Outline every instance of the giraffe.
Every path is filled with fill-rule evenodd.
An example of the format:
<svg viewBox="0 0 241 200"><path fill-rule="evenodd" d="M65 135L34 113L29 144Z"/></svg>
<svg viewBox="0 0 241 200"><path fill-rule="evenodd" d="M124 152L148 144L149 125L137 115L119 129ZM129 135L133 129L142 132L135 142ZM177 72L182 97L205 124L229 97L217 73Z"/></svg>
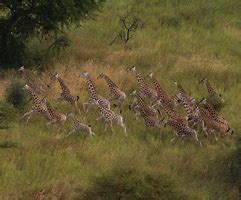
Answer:
<svg viewBox="0 0 241 200"><path fill-rule="evenodd" d="M169 96L166 92L161 86L157 79L154 76L152 72L147 76L152 80L152 81L154 85L157 95L157 100L161 100L163 104L164 104L171 109L175 109L174 108L175 103L173 98ZM154 106L156 105L155 103Z"/></svg>
<svg viewBox="0 0 241 200"><path fill-rule="evenodd" d="M178 94L179 94L184 97L190 102L192 102L192 104L195 104L195 99L189 95L187 91L181 86L181 84L176 81L173 83L176 85L178 90Z"/></svg>
<svg viewBox="0 0 241 200"><path fill-rule="evenodd" d="M150 116L157 117L158 115L158 111L150 106L145 102L141 96L139 91L133 90L130 94L131 96L135 96L137 105L133 107L136 108L139 110L139 113L135 113L136 119L138 115L145 116ZM132 105L130 107L132 108L133 106L133 102ZM135 104L135 100L133 101Z"/></svg>
<svg viewBox="0 0 241 200"><path fill-rule="evenodd" d="M174 128L176 135L181 137L181 139L182 139L187 136L191 136L194 137L195 141L199 143L200 146L202 146L202 143L199 141L197 132L193 129L188 126L181 123L175 120L171 119L172 120L167 120L163 119L161 123L163 123L164 127L167 125L168 125L173 128ZM170 141L172 142L176 139L174 138Z"/></svg>
<svg viewBox="0 0 241 200"><path fill-rule="evenodd" d="M123 121L123 117L121 115L117 114L111 110L106 108L107 107L103 107L100 102L97 102L96 104L98 107L100 111L101 116L95 120L97 121L101 119L104 119L106 123L105 126L105 130L104 128L105 132L107 130L107 126L109 126L110 127L112 132L115 133L115 132L112 125L114 123L122 127L124 130L125 135L127 136L126 129L127 129L126 126ZM101 100L96 100L99 101Z"/></svg>
<svg viewBox="0 0 241 200"><path fill-rule="evenodd" d="M110 94L110 98L109 101L113 100L111 99L115 99L119 101L120 101L120 106L119 104L120 110L121 113L122 111L124 101L126 98L126 94L111 80L106 74L102 73L96 78L99 79L104 79L108 85Z"/></svg>
<svg viewBox="0 0 241 200"><path fill-rule="evenodd" d="M64 125L67 119L67 116L64 114L59 112L54 109L53 108L47 100L45 97L43 100L45 102L48 112L50 116L49 118L49 122L46 124L49 125L54 123L58 123L62 126Z"/></svg>
<svg viewBox="0 0 241 200"><path fill-rule="evenodd" d="M231 130L230 126L227 120L220 116L218 112L209 104L207 102L205 98L201 98L203 99L199 102L199 105L204 105L205 107L201 109L203 115L203 117L205 113L205 116L210 120L207 122L213 121L214 126L215 124L216 129L220 129L218 130L223 134L227 133L227 132L231 131L231 134L233 134L233 130ZM217 128L218 127L220 128Z"/></svg>
<svg viewBox="0 0 241 200"><path fill-rule="evenodd" d="M176 111L171 109L167 106L164 104L163 104L161 100L158 100L157 103L157 105L160 105L166 114L172 119L185 125L188 125L188 117L183 115L180 113Z"/></svg>
<svg viewBox="0 0 241 200"><path fill-rule="evenodd" d="M66 117L71 117L74 123L74 129L68 133L69 134L65 137L67 137L76 132L83 132L87 133L90 137L93 137L95 135L94 132L93 133L90 125L87 125L80 122L74 114L75 113L71 113Z"/></svg>
<svg viewBox="0 0 241 200"><path fill-rule="evenodd" d="M93 105L93 104L98 105L100 104L103 107L107 109L110 109L110 101L109 101L103 97L99 95L98 94L92 80L91 80L90 76L88 72L83 72L78 76L84 78L88 87L88 90L90 95L90 99L87 101L89 102L83 103L83 106L84 110L87 114L88 110L85 109L86 106Z"/></svg>
<svg viewBox="0 0 241 200"><path fill-rule="evenodd" d="M157 100L157 96L158 96L155 90L149 86L148 85L145 81L142 75L140 74L142 73L138 73L135 67L132 67L129 71L135 76L139 84L139 91L141 95L141 96L145 97L149 97L153 103Z"/></svg>
<svg viewBox="0 0 241 200"><path fill-rule="evenodd" d="M26 84L25 85L22 89L24 89L28 91L32 97L33 102L33 106L31 110L31 111L28 112L24 114L21 118L22 119L26 117L27 117L26 123L28 123L29 119L31 118L33 114L40 114L44 116L48 119L52 118L51 117L47 109L46 103L44 102L42 98L41 98L36 94L35 90L31 88L31 87Z"/></svg>
<svg viewBox="0 0 241 200"><path fill-rule="evenodd" d="M218 102L223 103L224 103L224 100L221 94L218 94L211 85L207 78L203 78L203 79L199 81L199 84L207 85L206 86L210 97L214 97Z"/></svg>
<svg viewBox="0 0 241 200"><path fill-rule="evenodd" d="M17 70L22 74L23 80L24 78L25 84L26 84L33 89L35 93L39 95L40 94L44 93L45 91L45 90L42 86L42 85L36 82L37 81L32 79L30 74L29 73L25 68L26 67L22 66ZM49 85L48 86L49 88Z"/></svg>
<svg viewBox="0 0 241 200"><path fill-rule="evenodd" d="M209 111L207 109L200 107L199 109L198 107L198 112L199 116L203 121L205 125L205 127L203 129L205 130L205 134L208 136L209 134L213 134L215 138L216 142L217 140L216 132L217 130L220 134L224 135L228 134L230 131L230 135L231 135L233 134L233 130L231 130L228 124L225 124L219 121L214 120L210 115Z"/></svg>
<svg viewBox="0 0 241 200"><path fill-rule="evenodd" d="M80 110L78 106L78 104L79 96L76 96L76 97L72 95L71 94L69 89L64 82L64 80L60 77L58 73L55 73L51 78L51 80L58 80L59 83L61 87L62 91L59 98L57 99L60 100L64 100L68 102L72 105L75 106L75 107L79 113L80 115Z"/></svg>

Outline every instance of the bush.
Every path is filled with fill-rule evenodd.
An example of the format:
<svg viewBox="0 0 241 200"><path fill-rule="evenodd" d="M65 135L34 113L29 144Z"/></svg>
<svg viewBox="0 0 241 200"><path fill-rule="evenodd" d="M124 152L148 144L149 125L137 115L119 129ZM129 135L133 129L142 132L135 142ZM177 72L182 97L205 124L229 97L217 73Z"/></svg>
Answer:
<svg viewBox="0 0 241 200"><path fill-rule="evenodd" d="M8 104L10 103L0 101L0 129L2 129L9 128L11 123L15 121L16 120L18 116L18 112L17 111L13 106L14 105Z"/></svg>
<svg viewBox="0 0 241 200"><path fill-rule="evenodd" d="M19 109L23 109L27 102L27 95L26 91L22 89L23 85L22 83L21 83L17 80L13 80L9 86L6 90L6 101L11 104L16 108Z"/></svg>
<svg viewBox="0 0 241 200"><path fill-rule="evenodd" d="M179 200L183 199L187 199L187 196L177 189L176 185L172 182L169 178L162 175L157 175L147 174L143 172L133 169L127 169L124 168L120 169L114 169L111 173L106 175L102 175L96 178L93 183L92 187L91 187L85 191L77 190L79 193L77 199L101 199L129 199L133 200L138 199L168 199L172 200L179 199Z"/></svg>

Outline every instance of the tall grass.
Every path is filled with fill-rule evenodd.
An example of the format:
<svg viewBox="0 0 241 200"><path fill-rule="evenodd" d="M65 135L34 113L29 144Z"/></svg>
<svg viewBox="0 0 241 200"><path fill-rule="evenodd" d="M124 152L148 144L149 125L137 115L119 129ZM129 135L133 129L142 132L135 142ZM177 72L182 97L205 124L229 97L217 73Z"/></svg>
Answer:
<svg viewBox="0 0 241 200"><path fill-rule="evenodd" d="M241 75L240 69L241 61L240 9L241 2L237 0L229 1L225 0L211 1L157 0L153 1L127 0L120 1L108 0L100 13L92 20L84 22L81 28L74 27L67 33L74 43L71 47L56 57L46 61L50 67L38 77L46 84L51 86L48 98L61 112L68 113L74 111L73 107L67 103L54 101L60 95L60 88L57 82L53 82L48 78L57 71L70 88L72 93L80 96L80 108L82 103L88 100L88 93L84 81L77 76L82 71L89 71L95 82L98 91L104 96L109 96L104 81L96 80L97 74L104 72L112 77L124 90L127 94L136 86L136 82L131 75L126 73L126 68L134 64L144 75L152 70L163 86L170 94L174 95L176 91L173 81L178 80L196 99L207 95L206 89L197 83L201 78L207 77L214 86L224 97L226 103L221 113L230 123L235 132L232 137L219 138L218 142L200 136L204 144L203 148L198 147L191 138L186 140L184 144L178 140L171 144L170 139L174 137L173 130L163 128L164 138L160 139L158 130L153 128L146 128L141 119L136 121L132 112L128 110L127 106L131 99L127 100L123 114L124 120L128 128L128 138L119 127L115 127L116 136L109 131L104 132L104 123L94 121L99 115L98 110L93 108L89 114L77 116L84 122L92 125L96 137L92 139L79 135L74 135L68 138L59 138L58 135L65 136L72 128L72 122L68 121L62 129L57 124L47 128L45 119L38 116L32 118L27 126L21 121L16 123L8 130L0 130L0 140L3 141L0 146L0 199L38 199L42 196L46 198L73 198L85 195L94 195L88 191L96 188L100 182L94 182L101 177L105 180L112 180L113 173L122 166L128 171L141 173L140 177L143 181L148 175L164 176L189 199L237 199L237 192L230 178L230 170L229 159L236 147L235 142L236 138L240 136L241 127L240 123L241 115L239 109L240 105ZM143 27L135 32L132 39L125 45L120 42L109 45L119 30L119 18L127 13L133 13L143 20ZM35 40L30 45L32 50L41 52L47 45L47 41L40 44ZM9 76L15 76L15 72L10 72L1 79L0 94L5 90ZM126 178L123 183L135 183L136 179ZM104 182L102 190L109 183ZM10 144L9 148L5 148L6 144Z"/></svg>

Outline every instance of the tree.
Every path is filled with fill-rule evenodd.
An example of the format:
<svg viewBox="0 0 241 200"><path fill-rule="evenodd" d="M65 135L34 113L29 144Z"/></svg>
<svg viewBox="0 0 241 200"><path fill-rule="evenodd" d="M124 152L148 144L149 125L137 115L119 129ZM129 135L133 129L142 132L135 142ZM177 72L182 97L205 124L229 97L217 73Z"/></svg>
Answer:
<svg viewBox="0 0 241 200"><path fill-rule="evenodd" d="M27 50L26 45L27 41L34 36L38 36L40 38L47 36L56 37L62 33L61 29L68 27L73 24L80 24L80 21L91 17L94 10L98 9L101 4L104 0L0 0L0 66L16 66L22 63Z"/></svg>

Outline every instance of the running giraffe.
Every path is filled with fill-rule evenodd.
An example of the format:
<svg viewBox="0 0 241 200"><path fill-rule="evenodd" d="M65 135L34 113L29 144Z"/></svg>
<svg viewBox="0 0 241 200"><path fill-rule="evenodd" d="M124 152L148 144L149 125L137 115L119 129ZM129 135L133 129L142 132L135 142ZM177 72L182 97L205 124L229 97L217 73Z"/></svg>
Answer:
<svg viewBox="0 0 241 200"><path fill-rule="evenodd" d="M26 117L27 117L26 123L28 123L29 119L31 118L33 114L40 114L44 116L48 119L52 118L51 117L47 109L46 103L44 102L42 98L40 98L32 88L26 84L25 85L22 89L23 89L27 90L30 94L32 98L33 102L33 106L31 110L31 111L28 112L24 114L21 118L22 119Z"/></svg>
<svg viewBox="0 0 241 200"><path fill-rule="evenodd" d="M223 103L224 103L224 100L221 94L218 94L211 85L207 78L203 78L199 83L200 84L206 85L208 92L210 97L214 97L218 102Z"/></svg>
<svg viewBox="0 0 241 200"><path fill-rule="evenodd" d="M231 130L228 124L225 124L219 121L214 120L210 115L209 111L207 109L200 107L198 110L199 117L201 118L204 123L205 126L202 128L204 129L207 136L211 134L213 134L215 138L216 142L217 140L216 131L221 134L224 135L228 134L230 131L230 135L234 134L233 133L233 130Z"/></svg>
<svg viewBox="0 0 241 200"><path fill-rule="evenodd" d="M98 94L92 80L91 79L88 72L83 72L78 76L84 78L88 87L88 90L91 97L90 98L87 103L83 103L83 108L86 113L89 111L85 109L86 105L89 107L89 105L99 105L107 109L110 109L110 105L111 105L110 101L109 101L103 97L99 95Z"/></svg>
<svg viewBox="0 0 241 200"><path fill-rule="evenodd" d="M193 129L188 126L181 123L172 119L170 120L162 120L161 124L162 122L165 128L166 124L167 125L171 126L175 131L176 135L181 137L182 140L185 137L190 136L194 137L195 141L198 142L201 147L202 145L203 144L199 141L197 132ZM174 138L170 141L172 142L176 139Z"/></svg>
<svg viewBox="0 0 241 200"><path fill-rule="evenodd" d="M171 109L167 106L164 105L166 104L163 104L161 100L158 100L157 103L157 105L161 106L161 107L168 116L172 119L185 125L188 125L188 117L176 111Z"/></svg>
<svg viewBox="0 0 241 200"><path fill-rule="evenodd" d="M93 133L90 125L87 125L80 122L74 114L75 113L71 113L66 117L71 117L74 123L74 129L68 133L69 134L65 137L67 137L76 132L83 132L87 133L90 137L93 137L95 135L94 132Z"/></svg>
<svg viewBox="0 0 241 200"><path fill-rule="evenodd" d="M99 79L104 79L108 85L109 89L110 98L109 101L113 100L114 99L118 100L119 102L120 100L120 106L119 104L120 110L120 114L122 111L124 101L126 98L126 94L111 80L106 74L102 73L96 78Z"/></svg>
<svg viewBox="0 0 241 200"><path fill-rule="evenodd" d="M72 95L71 94L69 89L64 82L64 80L60 77L58 73L55 73L51 78L51 80L58 80L59 83L62 90L62 91L59 98L57 99L60 100L64 100L68 102L72 105L75 106L75 107L79 113L80 115L80 110L78 106L78 104L79 96L76 96L76 97Z"/></svg>
<svg viewBox="0 0 241 200"><path fill-rule="evenodd" d="M130 108L137 108L139 111L140 112L135 114L137 120L137 115L141 115L142 117L145 116L150 116L157 117L158 115L158 111L152 107L148 105L147 104L143 99L141 96L139 91L133 90L130 94L130 96L135 96L136 100L134 99L132 105L131 103ZM134 104L135 102L136 104L137 105L133 106Z"/></svg>
<svg viewBox="0 0 241 200"><path fill-rule="evenodd" d="M188 96L183 96L180 92L176 97L184 107L188 120L188 122L192 124L192 128L196 126L200 126L202 128L204 127L204 123L202 119L199 116L198 111L197 113L198 108L199 107L195 104L192 103L196 100L190 101L190 100ZM204 129L203 131L205 131Z"/></svg>
<svg viewBox="0 0 241 200"><path fill-rule="evenodd" d="M98 107L100 111L101 116L95 120L97 121L101 119L104 119L106 123L105 126L105 130L104 128L105 132L107 130L107 126L109 126L110 127L112 132L115 133L115 132L112 125L114 123L120 126L124 129L125 134L127 137L126 128L127 130L126 126L123 121L123 117L120 115L113 112L113 111L102 106L100 102L97 102L96 104ZM101 100L96 100L99 101Z"/></svg>
<svg viewBox="0 0 241 200"><path fill-rule="evenodd" d="M147 76L152 80L152 81L154 85L157 95L157 99L160 100L161 100L161 102L171 109L175 109L174 108L175 103L173 98L169 96L161 86L157 79L156 80L156 76L155 78L152 72Z"/></svg>
<svg viewBox="0 0 241 200"><path fill-rule="evenodd" d="M50 116L49 121L47 124L48 125L56 123L58 123L62 126L64 125L67 119L66 115L55 110L50 104L45 97L43 100L45 102L48 112Z"/></svg>
<svg viewBox="0 0 241 200"><path fill-rule="evenodd" d="M36 82L36 80L34 81L31 77L31 76L27 70L26 70L24 66L22 66L17 70L20 72L21 72L23 80L24 78L25 84L26 84L33 89L36 94L40 94L44 92L45 92L45 90L42 86L42 85Z"/></svg>
<svg viewBox="0 0 241 200"><path fill-rule="evenodd" d="M128 70L135 76L139 84L139 91L141 96L145 97L149 97L151 100L153 104L157 99L157 95L158 96L155 90L149 86L148 85L145 81L143 77L140 72L139 74L138 72L137 72L135 67L132 67L132 68Z"/></svg>
<svg viewBox="0 0 241 200"><path fill-rule="evenodd" d="M186 97L184 98L190 102L192 102L193 106L195 103L195 99L194 98L189 95L191 94L187 94L189 93L181 86L181 84L176 81L173 83L176 85L178 90L178 94L179 94L184 97ZM176 99L177 101L179 100L177 99Z"/></svg>
<svg viewBox="0 0 241 200"><path fill-rule="evenodd" d="M210 125L208 126L211 127L213 123L214 129L218 130L221 134L225 134L231 131L231 135L233 134L233 130L231 130L230 126L227 120L220 116L216 111L211 105L207 103L205 98L204 98L200 101L199 105L203 105L206 107L204 108L200 107L200 112L202 116L202 117L206 117L206 120L209 120L206 123ZM203 121L205 122L205 120Z"/></svg>

